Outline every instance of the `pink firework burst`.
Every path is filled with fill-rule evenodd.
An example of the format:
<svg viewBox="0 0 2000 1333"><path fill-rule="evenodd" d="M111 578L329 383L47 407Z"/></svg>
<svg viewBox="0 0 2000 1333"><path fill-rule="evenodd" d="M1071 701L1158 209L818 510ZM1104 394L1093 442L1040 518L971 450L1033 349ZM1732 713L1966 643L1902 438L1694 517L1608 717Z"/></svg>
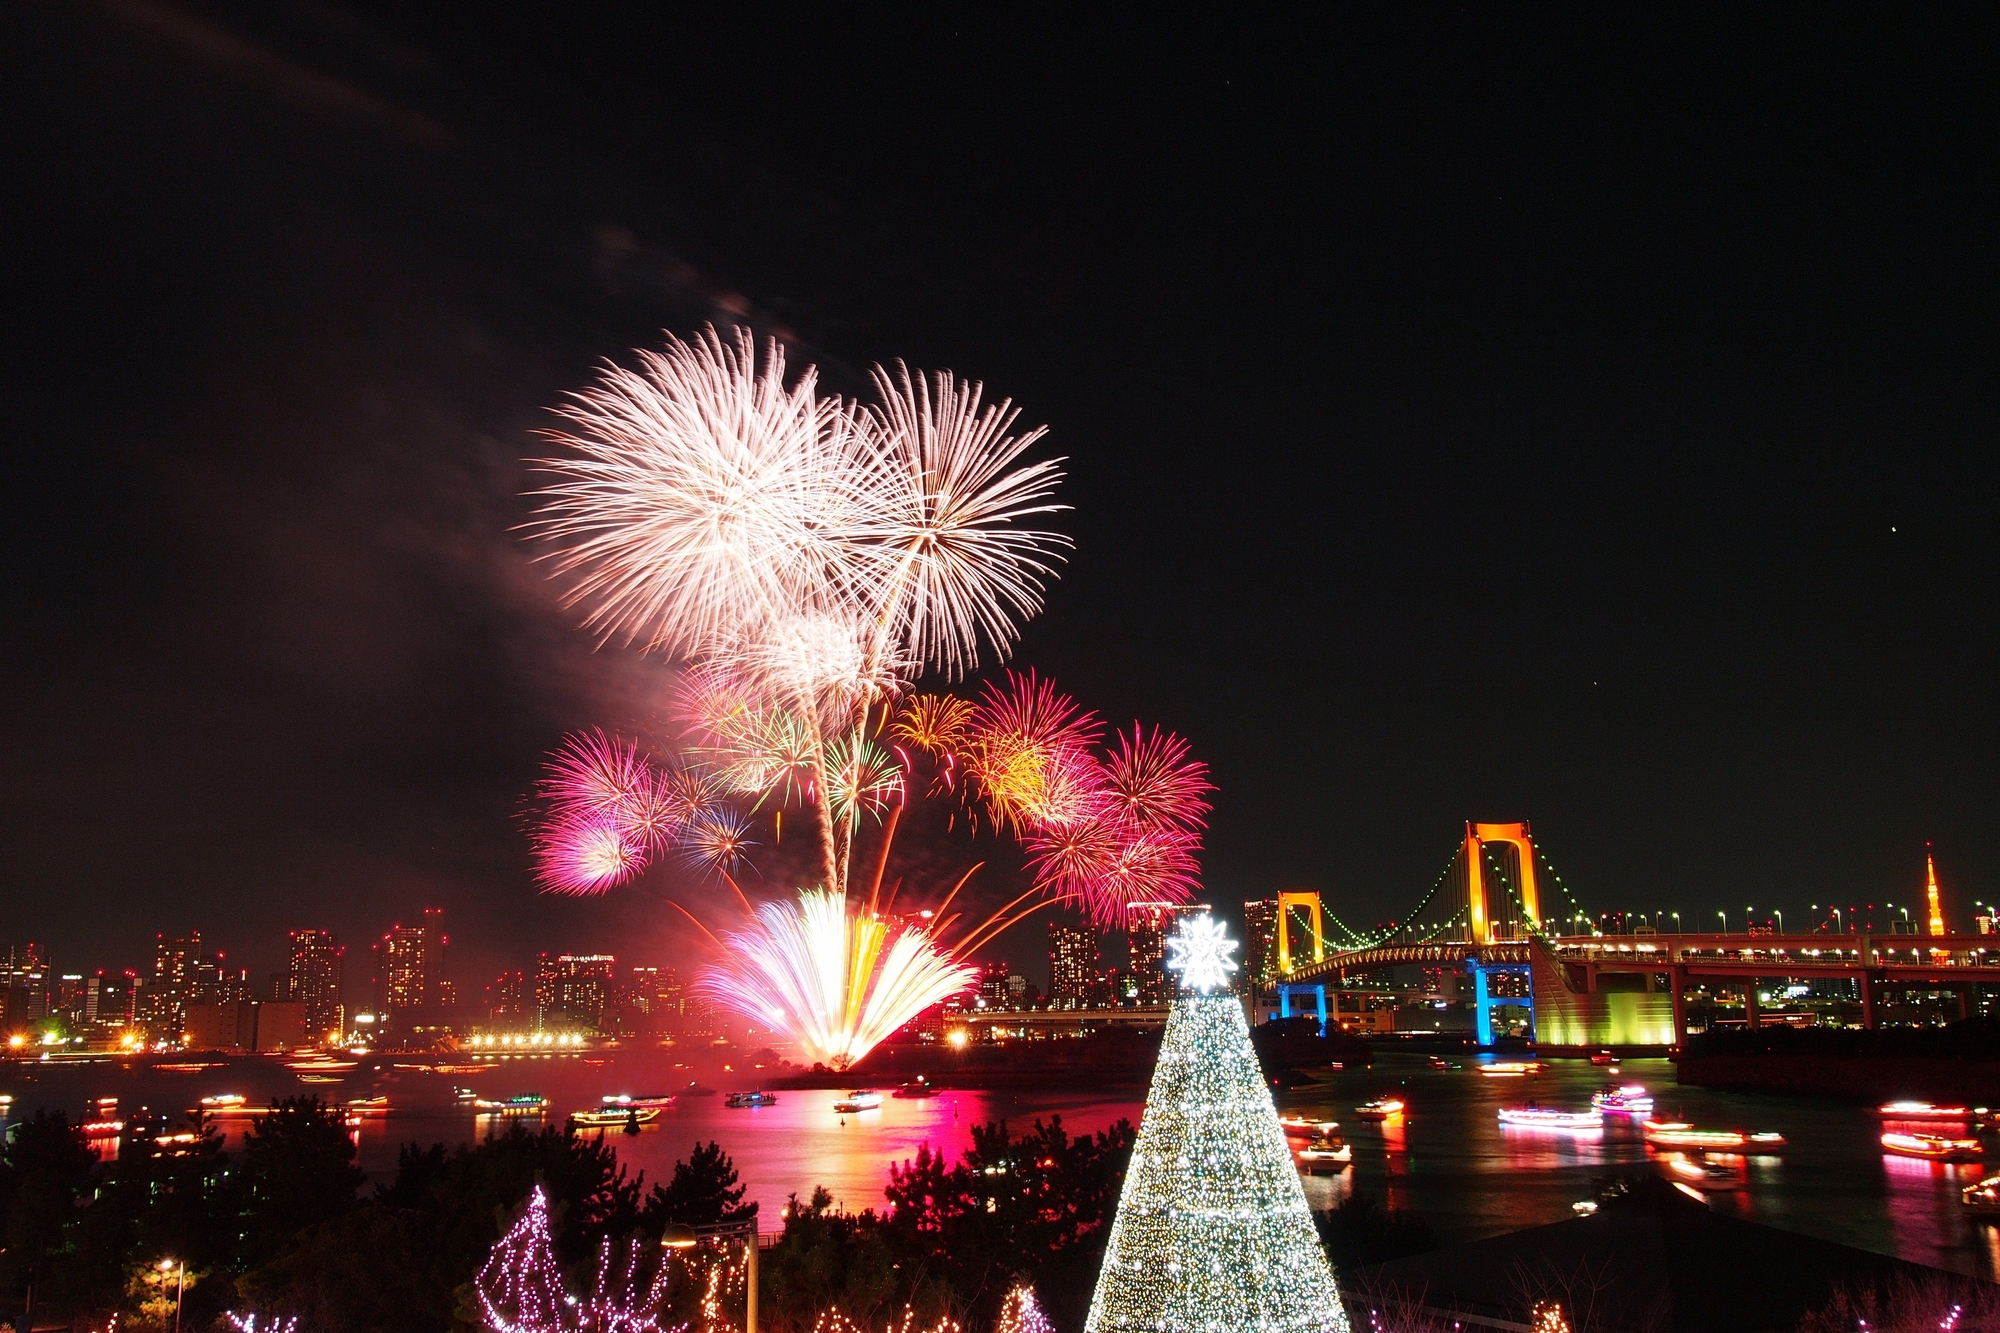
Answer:
<svg viewBox="0 0 2000 1333"><path fill-rule="evenodd" d="M621 822L612 817L580 815L553 821L541 830L536 841L537 877L547 892L580 896L604 892L635 877L646 866L648 858L644 845Z"/></svg>
<svg viewBox="0 0 2000 1333"><path fill-rule="evenodd" d="M1031 828L1055 826L1089 816L1100 781L1099 766L1089 751L1103 730L1100 720L1032 671L1023 675L1008 671L1005 689L989 681L967 729L966 771L975 779L996 822Z"/></svg>
<svg viewBox="0 0 2000 1333"><path fill-rule="evenodd" d="M1136 721L1130 736L1117 732L1104 784L1106 799L1118 817L1144 828L1160 827L1193 830L1203 828L1211 805L1206 795L1215 789L1207 779L1207 765L1190 758L1190 747L1184 739L1155 727L1149 734Z"/></svg>

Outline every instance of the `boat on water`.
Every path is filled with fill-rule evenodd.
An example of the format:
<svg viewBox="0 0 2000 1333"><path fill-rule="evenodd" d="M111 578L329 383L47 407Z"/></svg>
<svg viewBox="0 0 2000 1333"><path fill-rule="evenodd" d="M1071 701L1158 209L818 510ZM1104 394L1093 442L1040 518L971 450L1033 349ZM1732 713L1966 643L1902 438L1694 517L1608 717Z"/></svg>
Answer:
<svg viewBox="0 0 2000 1333"><path fill-rule="evenodd" d="M1358 1119L1370 1121L1382 1121L1404 1113L1407 1105L1400 1099L1392 1097L1372 1100L1357 1107L1354 1114Z"/></svg>
<svg viewBox="0 0 2000 1333"><path fill-rule="evenodd" d="M847 1093L833 1104L833 1110L842 1114L880 1108L883 1099L879 1092L867 1090L854 1090Z"/></svg>
<svg viewBox="0 0 2000 1333"><path fill-rule="evenodd" d="M1885 1133L1880 1138L1881 1145L1888 1153L1934 1161L1957 1162L1977 1160L1983 1157L1983 1147L1977 1139L1959 1139L1919 1133Z"/></svg>
<svg viewBox="0 0 2000 1333"><path fill-rule="evenodd" d="M548 1099L534 1094L524 1094L502 1100L476 1098L470 1103L479 1114L493 1116L536 1116L544 1114L548 1105Z"/></svg>
<svg viewBox="0 0 2000 1333"><path fill-rule="evenodd" d="M687 1087L678 1095L691 1097L714 1096L717 1092L715 1088L701 1086L698 1082L691 1081Z"/></svg>
<svg viewBox="0 0 2000 1333"><path fill-rule="evenodd" d="M1961 1190L1962 1203L1970 1216L1982 1218L2000 1218L2000 1176L1991 1176Z"/></svg>
<svg viewBox="0 0 2000 1333"><path fill-rule="evenodd" d="M1674 1178L1704 1192L1723 1192L1739 1190L1744 1186L1743 1175L1726 1165L1681 1157L1677 1157L1666 1163L1668 1170Z"/></svg>
<svg viewBox="0 0 2000 1333"><path fill-rule="evenodd" d="M1530 1062L1503 1062L1489 1063L1480 1067L1480 1072L1483 1076L1495 1078L1538 1076L1542 1067L1539 1061Z"/></svg>
<svg viewBox="0 0 2000 1333"><path fill-rule="evenodd" d="M1504 1107L1499 1109L1498 1117L1500 1124L1530 1128L1561 1130L1581 1130L1602 1128L1603 1113L1594 1107L1587 1111L1573 1111L1530 1106L1526 1107Z"/></svg>
<svg viewBox="0 0 2000 1333"><path fill-rule="evenodd" d="M243 1095L230 1093L200 1098L199 1108L201 1114L212 1117L233 1116L260 1116L268 1113L269 1108L251 1106Z"/></svg>
<svg viewBox="0 0 2000 1333"><path fill-rule="evenodd" d="M1280 1124L1287 1136L1312 1139L1327 1135L1338 1129L1338 1122L1296 1115L1280 1116Z"/></svg>
<svg viewBox="0 0 2000 1333"><path fill-rule="evenodd" d="M1463 1069L1463 1065L1459 1062L1452 1061L1440 1056L1430 1056L1428 1060L1429 1067L1434 1070L1447 1071Z"/></svg>
<svg viewBox="0 0 2000 1333"><path fill-rule="evenodd" d="M1978 1117L1974 1109L1961 1105L1942 1106L1922 1101L1907 1100L1890 1102L1877 1108L1876 1115L1885 1120L1910 1121L1937 1121L1957 1123L1971 1123Z"/></svg>
<svg viewBox="0 0 2000 1333"><path fill-rule="evenodd" d="M117 1119L86 1120L79 1128L86 1139L96 1139L116 1137L122 1134L125 1128L125 1121Z"/></svg>
<svg viewBox="0 0 2000 1333"><path fill-rule="evenodd" d="M1632 1084L1604 1090L1594 1094L1591 1099L1592 1106L1605 1113L1640 1114L1651 1114L1656 1103L1643 1085Z"/></svg>
<svg viewBox="0 0 2000 1333"><path fill-rule="evenodd" d="M726 1096L725 1105L732 1108L753 1108L774 1105L778 1102L778 1095L773 1092L757 1090L733 1092Z"/></svg>
<svg viewBox="0 0 2000 1333"><path fill-rule="evenodd" d="M1648 1143L1660 1147L1687 1148L1754 1154L1772 1154L1786 1145L1784 1135L1773 1132L1751 1133L1734 1130L1703 1130L1685 1122L1662 1122L1647 1119L1642 1126L1643 1136Z"/></svg>
<svg viewBox="0 0 2000 1333"><path fill-rule="evenodd" d="M924 1077L902 1084L892 1095L900 1099L924 1099L936 1096L939 1090Z"/></svg>
<svg viewBox="0 0 2000 1333"><path fill-rule="evenodd" d="M374 1097L349 1099L345 1108L349 1116L385 1116L389 1111L389 1098L385 1095L379 1095Z"/></svg>
<svg viewBox="0 0 2000 1333"><path fill-rule="evenodd" d="M1294 1150L1298 1169L1305 1174L1336 1173L1352 1165L1352 1146L1335 1137L1321 1136Z"/></svg>
<svg viewBox="0 0 2000 1333"><path fill-rule="evenodd" d="M1590 1062L1593 1066L1610 1066L1618 1063L1618 1058L1611 1050L1605 1049L1591 1055Z"/></svg>
<svg viewBox="0 0 2000 1333"><path fill-rule="evenodd" d="M633 1094L621 1093L605 1095L601 1098L601 1105L607 1109L622 1109L634 1107L660 1110L674 1107L678 1103L679 1094L672 1093L654 1094Z"/></svg>
<svg viewBox="0 0 2000 1333"><path fill-rule="evenodd" d="M611 1128L650 1124L658 1120L662 1110L656 1106L644 1106L635 1104L624 1108L612 1107L574 1112L568 1117L569 1123L584 1128Z"/></svg>

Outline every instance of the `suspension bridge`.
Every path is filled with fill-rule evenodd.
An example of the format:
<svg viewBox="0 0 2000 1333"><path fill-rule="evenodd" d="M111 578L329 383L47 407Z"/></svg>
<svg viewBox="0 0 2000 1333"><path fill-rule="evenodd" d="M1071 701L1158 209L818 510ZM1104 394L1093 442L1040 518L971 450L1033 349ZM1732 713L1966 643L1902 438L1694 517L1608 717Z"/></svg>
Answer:
<svg viewBox="0 0 2000 1333"><path fill-rule="evenodd" d="M1402 921L1373 932L1356 932L1323 909L1317 892L1284 892L1275 900L1276 994L1280 1014L1316 1013L1324 1031L1329 1021L1328 997L1367 975L1416 964L1469 984L1472 1031L1481 1045L1494 1044L1497 1017L1525 1026L1540 1046L1558 1048L1678 1046L1687 1036L1690 988L1740 990L1744 1022L1753 1029L1763 1021L1757 982L1841 980L1852 984L1865 1028L1879 1025L1887 998L1913 989L1951 996L1961 1017L1972 1012L1981 985L2000 985L2000 935L1951 933L1934 905L1928 934L1813 933L1790 935L1748 926L1744 933L1660 931L1652 926L1607 932L1588 915L1535 847L1529 823L1469 823L1452 860Z"/></svg>

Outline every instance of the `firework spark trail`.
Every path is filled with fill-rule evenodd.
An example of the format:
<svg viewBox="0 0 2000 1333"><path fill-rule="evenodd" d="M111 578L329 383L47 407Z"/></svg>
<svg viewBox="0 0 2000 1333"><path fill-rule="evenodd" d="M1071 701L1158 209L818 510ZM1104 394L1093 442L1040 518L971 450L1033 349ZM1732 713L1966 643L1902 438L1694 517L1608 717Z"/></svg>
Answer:
<svg viewBox="0 0 2000 1333"><path fill-rule="evenodd" d="M1202 828L1211 807L1206 795L1214 789L1207 779L1207 765L1190 758L1188 742L1156 727L1148 734L1135 721L1130 737L1117 732L1104 786L1118 816L1139 825L1177 828L1190 831Z"/></svg>
<svg viewBox="0 0 2000 1333"><path fill-rule="evenodd" d="M1095 761L1089 752L1103 729L1098 719L1031 670L1024 675L1008 671L1004 688L989 681L969 723L965 767L979 787L994 822L1019 829L1064 822L1088 815L1094 791Z"/></svg>
<svg viewBox="0 0 2000 1333"><path fill-rule="evenodd" d="M764 904L744 929L726 932L719 961L697 981L698 990L730 1009L767 1024L804 1046L815 1060L842 1070L924 1009L964 989L976 979L977 969L952 962L927 929L849 914L845 895L808 889L795 900Z"/></svg>

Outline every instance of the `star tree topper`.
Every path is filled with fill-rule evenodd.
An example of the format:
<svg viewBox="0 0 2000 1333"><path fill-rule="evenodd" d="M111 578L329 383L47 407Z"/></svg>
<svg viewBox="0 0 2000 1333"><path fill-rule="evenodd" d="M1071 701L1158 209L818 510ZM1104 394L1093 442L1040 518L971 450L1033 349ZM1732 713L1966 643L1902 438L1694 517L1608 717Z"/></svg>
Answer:
<svg viewBox="0 0 2000 1333"><path fill-rule="evenodd" d="M1169 957L1165 964L1166 969L1181 972L1181 986L1204 994L1229 984L1229 974L1239 970L1229 956L1239 945L1226 937L1226 928L1211 915L1202 914L1183 919L1175 935L1166 940Z"/></svg>

